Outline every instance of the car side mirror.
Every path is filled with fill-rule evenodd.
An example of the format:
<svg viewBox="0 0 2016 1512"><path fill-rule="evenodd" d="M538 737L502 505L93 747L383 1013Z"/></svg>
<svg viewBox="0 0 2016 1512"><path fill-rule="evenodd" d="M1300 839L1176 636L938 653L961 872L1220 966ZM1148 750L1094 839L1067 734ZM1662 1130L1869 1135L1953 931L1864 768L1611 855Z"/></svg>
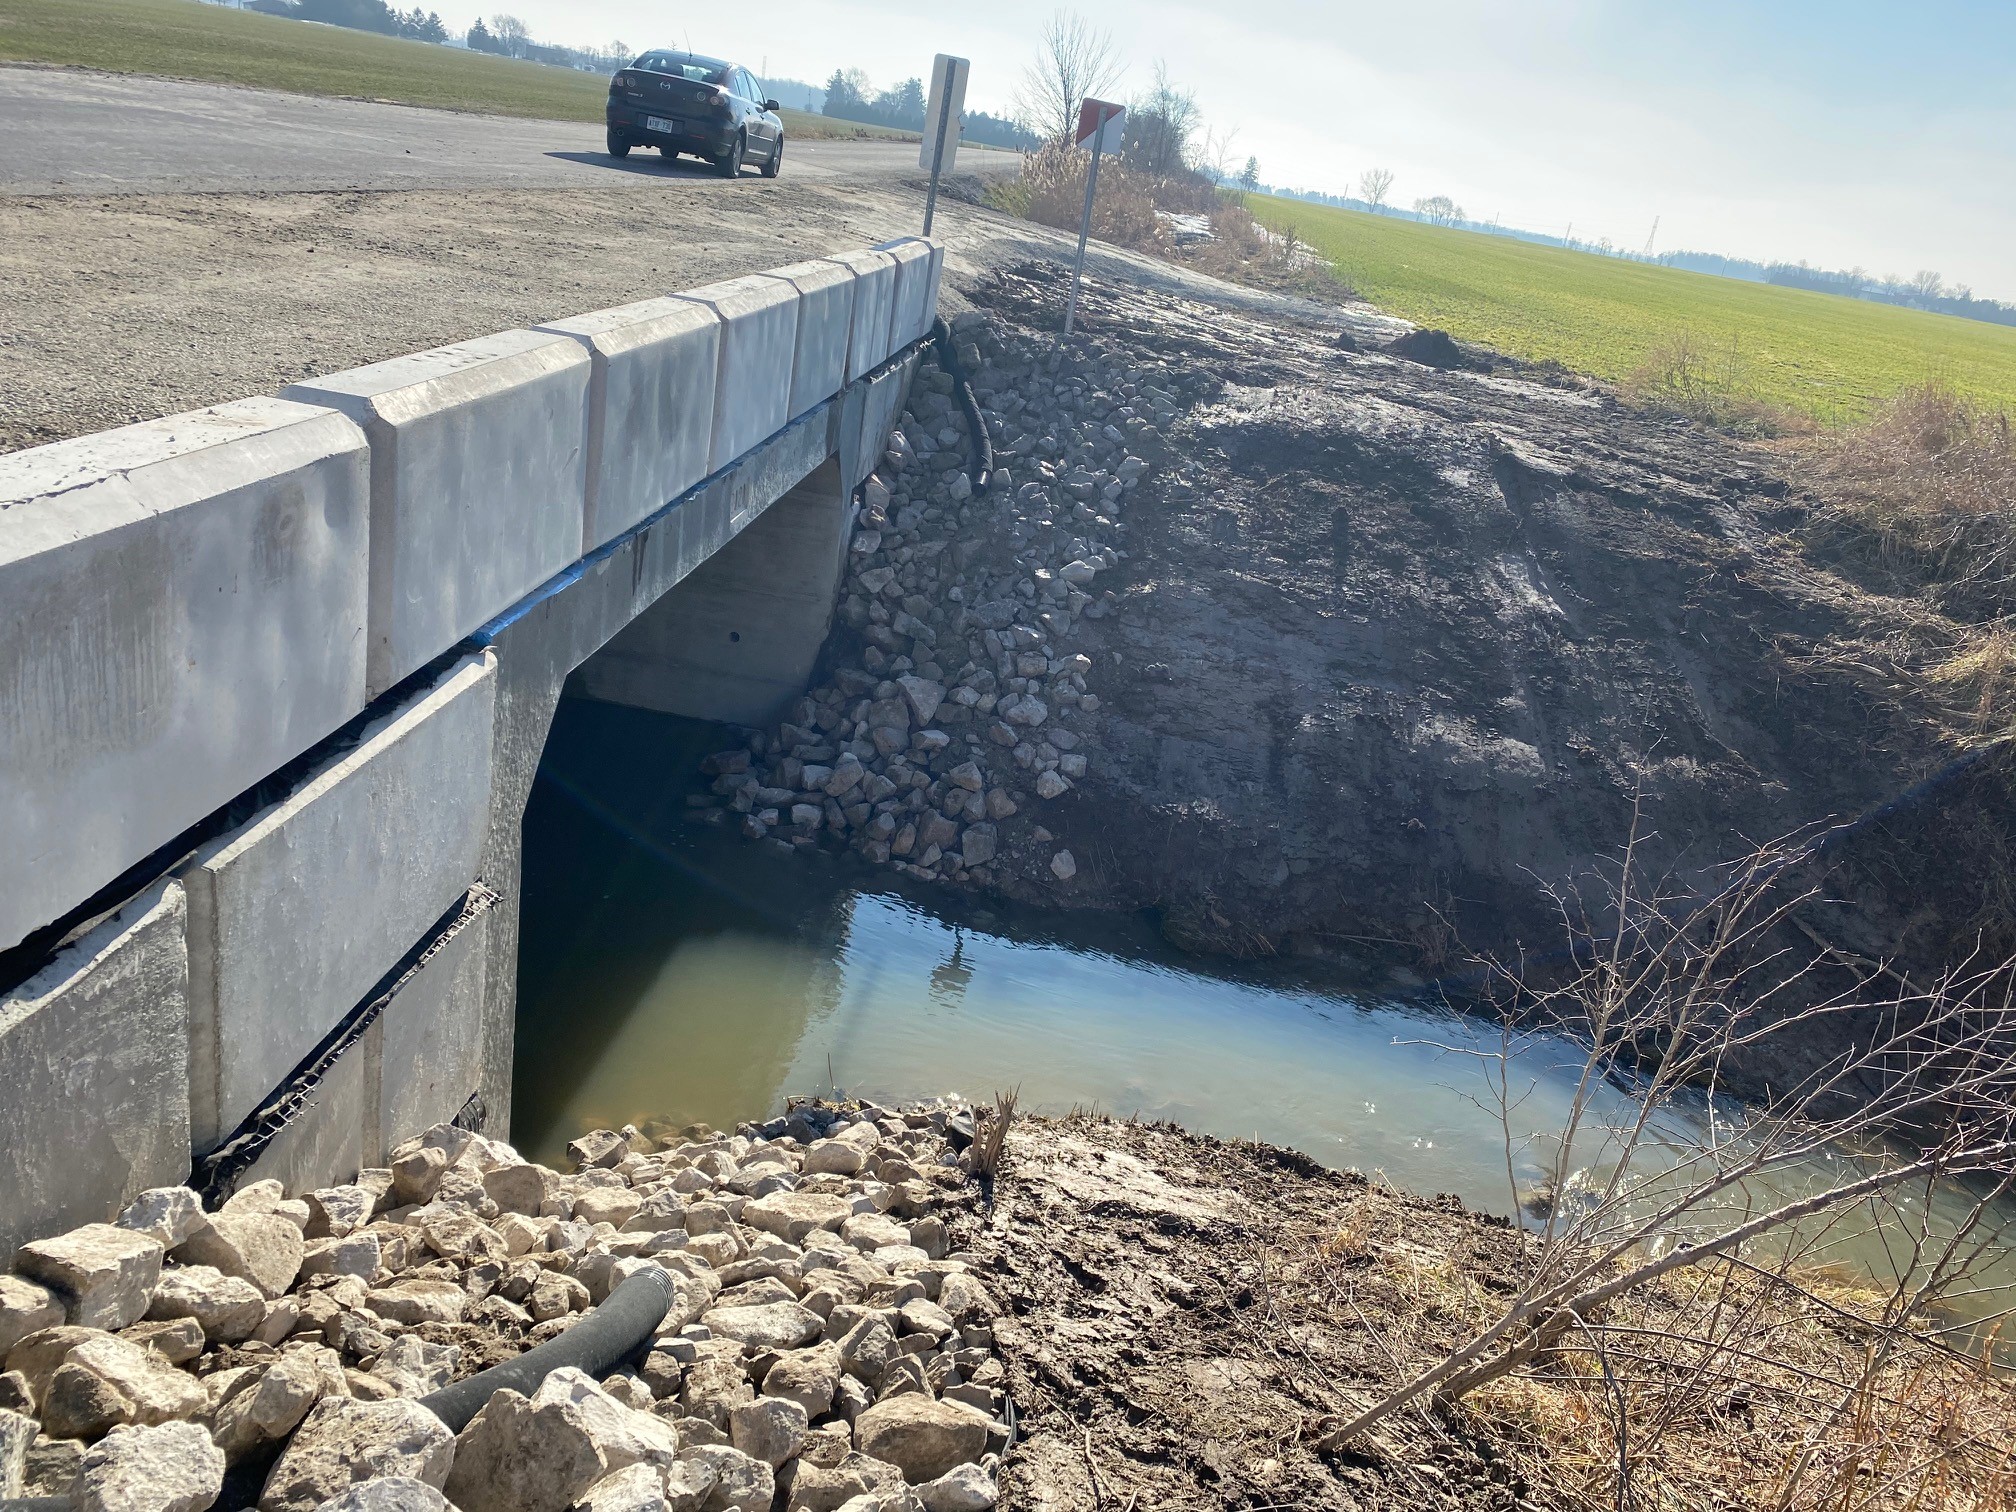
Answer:
<svg viewBox="0 0 2016 1512"><path fill-rule="evenodd" d="M774 99L766 99L763 103L763 107L766 111L775 112L782 108L779 102Z"/></svg>

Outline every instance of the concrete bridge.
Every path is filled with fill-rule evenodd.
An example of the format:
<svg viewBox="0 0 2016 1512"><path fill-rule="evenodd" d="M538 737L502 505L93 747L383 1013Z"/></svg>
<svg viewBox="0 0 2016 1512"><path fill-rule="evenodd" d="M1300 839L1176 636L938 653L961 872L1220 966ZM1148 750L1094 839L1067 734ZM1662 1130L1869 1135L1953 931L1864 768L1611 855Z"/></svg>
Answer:
<svg viewBox="0 0 2016 1512"><path fill-rule="evenodd" d="M20 1242L107 1217L140 1189L186 1180L283 1179L292 1190L344 1180L413 1132L453 1117L509 1128L522 816L561 691L703 717L759 723L803 689L830 621L859 487L886 443L935 312L942 255L931 242L908 238L657 299L415 354L239 402L0 457L0 1265Z"/></svg>

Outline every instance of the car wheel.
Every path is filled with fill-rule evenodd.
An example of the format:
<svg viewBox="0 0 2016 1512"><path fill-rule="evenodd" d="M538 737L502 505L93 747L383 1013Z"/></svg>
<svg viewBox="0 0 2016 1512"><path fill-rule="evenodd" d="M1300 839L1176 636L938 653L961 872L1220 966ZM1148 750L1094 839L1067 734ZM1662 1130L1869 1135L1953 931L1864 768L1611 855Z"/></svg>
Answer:
<svg viewBox="0 0 2016 1512"><path fill-rule="evenodd" d="M631 142L612 130L607 133L606 143L608 155L618 159L626 158L631 150Z"/></svg>
<svg viewBox="0 0 2016 1512"><path fill-rule="evenodd" d="M762 168L762 176L773 179L780 174L784 150L784 138L780 135L774 143L771 155Z"/></svg>
<svg viewBox="0 0 2016 1512"><path fill-rule="evenodd" d="M745 150L745 139L738 133L729 151L716 160L716 167L721 176L732 179L740 176Z"/></svg>

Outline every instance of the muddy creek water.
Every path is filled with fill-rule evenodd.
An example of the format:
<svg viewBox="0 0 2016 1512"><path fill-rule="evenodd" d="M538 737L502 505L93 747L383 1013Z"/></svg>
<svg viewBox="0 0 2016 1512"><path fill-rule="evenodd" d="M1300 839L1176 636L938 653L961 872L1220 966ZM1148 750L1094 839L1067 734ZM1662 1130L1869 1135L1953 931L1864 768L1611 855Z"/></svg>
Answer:
<svg viewBox="0 0 2016 1512"><path fill-rule="evenodd" d="M1024 1107L1052 1113L1078 1108L1176 1121L1194 1130L1296 1147L1328 1165L1378 1173L1417 1192L1452 1192L1477 1209L1509 1214L1515 1186L1538 1180L1545 1132L1562 1126L1581 1061L1572 1044L1531 1041L1519 1059L1518 1146L1508 1171L1506 1134L1477 1050L1496 1047L1496 1029L1442 1010L1424 1011L1287 964L1209 967L1164 945L1147 920L988 908L844 859L787 853L687 819L687 774L724 737L718 728L606 705L564 702L527 818L513 1135L530 1156L560 1165L566 1142L584 1130L656 1118L727 1126L780 1111L788 1094L838 1093L890 1100L955 1091L984 1102L995 1090L1019 1086ZM1854 1271L1881 1273L1886 1242L1879 1220L1849 1225L1826 1254ZM2016 1272L2005 1260L1966 1312L1977 1319L2016 1301ZM1631 1105L1623 1089L1606 1088L1600 1113L1622 1119ZM1691 1138L1684 1112L1669 1131L1677 1148Z"/></svg>

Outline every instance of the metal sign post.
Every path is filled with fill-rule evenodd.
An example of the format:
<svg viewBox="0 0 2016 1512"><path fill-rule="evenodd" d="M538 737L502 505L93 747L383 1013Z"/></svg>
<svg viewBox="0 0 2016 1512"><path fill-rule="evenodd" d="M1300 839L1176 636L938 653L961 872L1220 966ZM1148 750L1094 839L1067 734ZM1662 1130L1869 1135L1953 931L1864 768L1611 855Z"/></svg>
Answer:
<svg viewBox="0 0 2016 1512"><path fill-rule="evenodd" d="M1119 152L1124 134L1125 106L1088 97L1081 104L1075 138L1077 146L1090 145L1091 154L1086 194L1064 325L1064 336L1072 335L1086 253L1100 159L1103 151Z"/></svg>
<svg viewBox="0 0 2016 1512"><path fill-rule="evenodd" d="M930 178L922 233L927 237L931 234L941 173L953 167L963 127L963 102L971 63L965 59L941 54L935 56L920 151L920 167L930 170Z"/></svg>

